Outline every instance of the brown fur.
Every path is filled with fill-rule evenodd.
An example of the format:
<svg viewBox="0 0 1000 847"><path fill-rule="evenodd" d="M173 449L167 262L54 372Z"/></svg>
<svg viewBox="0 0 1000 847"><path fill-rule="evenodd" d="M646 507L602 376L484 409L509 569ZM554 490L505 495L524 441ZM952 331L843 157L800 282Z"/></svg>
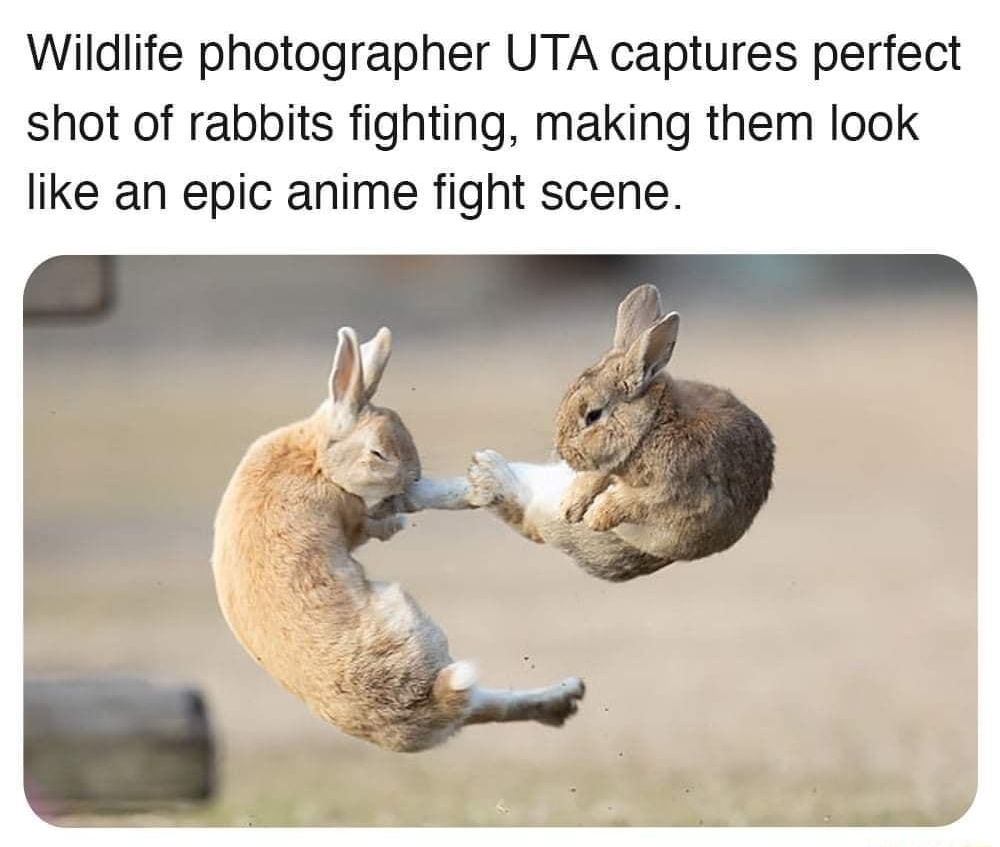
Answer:
<svg viewBox="0 0 1000 847"><path fill-rule="evenodd" d="M774 441L764 422L730 392L704 383L671 379L662 369L672 353L679 324L675 314L660 318L658 305L650 314L651 286L641 286L621 305L616 340L623 340L570 385L556 415L556 446L561 458L579 473L563 501L565 518L601 533L621 527L620 538L644 537L641 551L663 564L673 561L698 559L726 549L742 536L769 495L773 470ZM586 567L607 578L608 562L580 562ZM646 310L646 324L626 307L633 298ZM625 561L625 570L634 571L635 562ZM634 531L621 525L638 525Z"/></svg>
<svg viewBox="0 0 1000 847"><path fill-rule="evenodd" d="M398 585L371 581L351 552L370 537L387 538L401 527L400 518L384 508L420 477L420 460L409 432L395 413L369 404L388 355L388 332L380 331L381 353L365 365L375 370L366 381L353 331L343 329L330 385L331 399L310 417L264 435L249 448L225 491L216 518L212 561L218 599L225 619L241 644L270 675L324 719L349 734L395 751L417 751L439 744L467 722L483 722L507 695L474 688L470 671L451 660L446 635ZM522 709L503 718L545 720L560 709L563 719L574 712L584 688L575 680L569 691L549 691L542 707Z"/></svg>
<svg viewBox="0 0 1000 847"><path fill-rule="evenodd" d="M467 692L451 692L436 683L440 673L451 663L446 637L399 586L371 583L350 551L364 541L365 503L340 487L322 469L322 448L326 435L324 415L320 414L262 437L250 448L226 491L216 519L216 543L213 557L219 601L226 619L244 648L282 685L309 705L316 713L345 732L395 750L417 750L442 740L461 721Z"/></svg>

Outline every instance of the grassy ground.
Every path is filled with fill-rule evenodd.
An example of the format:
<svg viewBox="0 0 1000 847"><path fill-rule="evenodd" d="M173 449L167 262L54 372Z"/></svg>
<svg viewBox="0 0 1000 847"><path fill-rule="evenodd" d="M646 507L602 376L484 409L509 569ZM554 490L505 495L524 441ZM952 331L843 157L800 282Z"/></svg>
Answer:
<svg viewBox="0 0 1000 847"><path fill-rule="evenodd" d="M208 562L214 505L243 448L260 432L310 410L322 392L331 344L297 352L272 341L215 348L188 341L142 348L142 311L122 288L122 310L105 330L139 338L133 354L109 356L100 343L101 328L28 331L25 373L25 673L120 673L189 680L206 690L220 743L219 797L207 807L152 816L67 818L66 823L274 825L517 824L835 825L945 823L962 813L974 795L976 766L974 313L969 300L840 303L792 313L759 312L751 322L718 309L691 317L676 358L676 373L731 385L771 423L779 446L775 494L746 538L724 555L618 586L591 579L554 551L527 543L485 514L427 514L387 545L370 544L359 555L374 576L402 582L447 630L455 657L476 658L489 685L533 685L578 673L589 686L580 714L560 730L530 726L472 727L440 749L410 757L385 753L340 735L271 682L239 649L217 611ZM482 329L457 339L401 334L380 396L411 424L429 473L460 471L471 449L490 445L512 456L541 459L549 446L549 420L567 379L606 342L605 315L562 316L563 337L549 340L478 317Z"/></svg>
<svg viewBox="0 0 1000 847"><path fill-rule="evenodd" d="M968 798L945 792L930 806L914 797L913 786L890 774L846 779L833 775L797 783L774 775L744 774L713 775L652 770L622 762L613 763L599 773L582 761L575 774L562 767L547 769L543 779L526 778L523 760L493 763L488 770L441 771L431 763L380 770L377 775L341 777L328 763L288 758L287 752L234 764L236 771L246 773L220 801L206 807L137 815L69 815L59 820L65 826L110 825L145 826L180 825L211 826L412 826L435 825L494 826L708 826L771 825L833 826L930 825L941 823ZM275 785L273 769L278 764L296 778Z"/></svg>

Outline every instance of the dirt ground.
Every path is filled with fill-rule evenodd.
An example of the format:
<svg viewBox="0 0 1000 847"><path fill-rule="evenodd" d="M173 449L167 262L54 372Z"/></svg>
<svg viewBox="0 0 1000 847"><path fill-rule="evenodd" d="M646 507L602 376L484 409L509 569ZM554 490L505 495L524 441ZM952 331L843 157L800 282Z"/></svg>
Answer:
<svg viewBox="0 0 1000 847"><path fill-rule="evenodd" d="M620 286L576 298L571 287L533 299L523 287L511 302L464 294L457 270L438 298L393 300L388 282L363 301L363 285L324 283L331 308L317 317L316 286L276 285L281 263L264 264L234 306L216 263L122 259L117 312L103 324L27 327L25 371L25 674L108 673L190 681L205 689L220 745L219 797L205 807L145 816L67 819L68 823L290 825L484 824L779 825L943 824L965 812L976 789L976 547L975 304L969 283L952 284L946 263L938 290L863 297L860 289L807 298L778 291L736 298L678 295L684 320L672 372L729 386L769 422L778 444L775 490L749 534L729 552L624 584L602 584L554 550L528 543L486 513L426 513L388 544L371 543L358 553L373 577L400 581L447 630L455 657L475 659L490 686L532 686L579 674L589 687L579 714L560 730L531 725L473 726L439 749L412 756L384 752L339 734L272 682L238 647L217 610L208 560L214 507L242 451L256 435L309 412L322 397L337 325L354 321L368 334L383 320L395 329L397 346L379 395L410 423L429 475L460 472L472 450L489 445L516 459L544 459L551 447L550 420L567 381L605 347Z"/></svg>

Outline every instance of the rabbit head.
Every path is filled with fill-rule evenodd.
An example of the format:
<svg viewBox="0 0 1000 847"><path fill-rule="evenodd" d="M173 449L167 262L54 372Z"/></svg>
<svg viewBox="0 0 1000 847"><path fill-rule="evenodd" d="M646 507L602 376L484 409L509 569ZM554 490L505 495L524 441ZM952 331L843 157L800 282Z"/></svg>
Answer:
<svg viewBox="0 0 1000 847"><path fill-rule="evenodd" d="M329 381L329 396L317 412L323 422L323 442L319 446L319 465L325 475L343 489L360 497L371 507L392 496L401 494L406 487L421 476L419 456L411 435L399 416L391 410L371 404L391 352L391 334L387 328L381 328L373 339L360 346L353 328L343 327L338 332L338 345Z"/></svg>
<svg viewBox="0 0 1000 847"><path fill-rule="evenodd" d="M620 304L612 348L595 364L584 371L568 388L556 415L556 448L561 458L575 471L610 471L624 463L634 451L656 418L665 386L662 370L668 362L675 346L680 319L676 312L662 316L658 289L650 285L643 285L634 289Z"/></svg>

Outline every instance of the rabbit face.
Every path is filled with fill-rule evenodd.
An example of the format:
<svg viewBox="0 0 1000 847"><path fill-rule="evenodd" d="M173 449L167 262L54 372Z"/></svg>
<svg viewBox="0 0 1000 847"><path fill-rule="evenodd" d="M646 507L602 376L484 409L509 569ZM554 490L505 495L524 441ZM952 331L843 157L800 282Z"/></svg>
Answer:
<svg viewBox="0 0 1000 847"><path fill-rule="evenodd" d="M397 414L391 410L368 406L359 416L355 427L345 436L338 438L331 432L321 462L325 474L339 486L363 499L370 508L388 498L402 493L405 488L420 478L421 470L419 456L411 435Z"/></svg>
<svg viewBox="0 0 1000 847"><path fill-rule="evenodd" d="M556 448L561 458L575 471L610 471L624 463L636 448L654 421L657 409L655 398L648 392L637 393L633 369L624 354L613 350L597 364L585 371L567 390L556 416Z"/></svg>
<svg viewBox="0 0 1000 847"><path fill-rule="evenodd" d="M383 327L370 342L359 346L354 329L344 327L339 330L338 346L329 381L329 396L318 412L326 421L326 441L320 448L320 466L327 477L342 488L360 497L371 507L391 496L401 494L407 486L419 479L421 471L419 457L411 435L397 414L391 410L374 406L371 401L380 381L391 351L391 334Z"/></svg>
<svg viewBox="0 0 1000 847"><path fill-rule="evenodd" d="M624 463L633 453L654 422L667 380L663 370L670 359L676 342L680 317L674 312L662 317L658 292L653 286L643 285L633 290L620 305L612 349L596 364L586 370L570 385L559 408L556 419L556 447L562 459L574 470L610 472Z"/></svg>

